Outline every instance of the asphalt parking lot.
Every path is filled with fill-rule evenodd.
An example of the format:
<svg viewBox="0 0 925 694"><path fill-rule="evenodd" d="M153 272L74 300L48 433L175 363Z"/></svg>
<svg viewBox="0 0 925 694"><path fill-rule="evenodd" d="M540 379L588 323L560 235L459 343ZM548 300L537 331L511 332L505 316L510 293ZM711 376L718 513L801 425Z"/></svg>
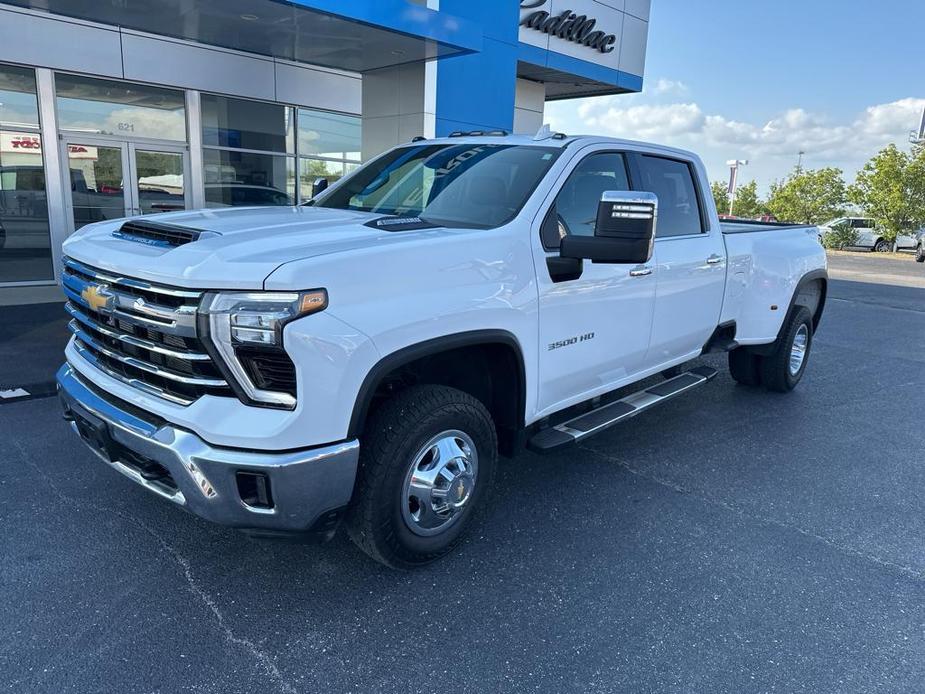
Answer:
<svg viewBox="0 0 925 694"><path fill-rule="evenodd" d="M358 692L923 692L925 684L925 266L877 259L872 265L832 258L830 298L805 379L795 394L783 396L735 386L720 355L703 360L723 369L711 384L564 453L543 457L526 453L502 466L493 502L476 530L457 554L416 573L393 573L366 559L341 535L323 547L259 542L184 514L104 467L70 434L53 397L0 404L0 544L0 688L12 692ZM36 330L44 342L61 339L61 325L27 326L0 335L1 390L18 377L42 381L47 354L20 351Z"/></svg>

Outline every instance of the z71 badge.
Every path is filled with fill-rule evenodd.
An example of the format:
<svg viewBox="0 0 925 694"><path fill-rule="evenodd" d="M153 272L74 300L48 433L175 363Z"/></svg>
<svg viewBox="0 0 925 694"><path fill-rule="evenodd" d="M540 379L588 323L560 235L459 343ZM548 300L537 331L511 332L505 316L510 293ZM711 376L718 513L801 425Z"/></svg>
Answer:
<svg viewBox="0 0 925 694"><path fill-rule="evenodd" d="M547 351L551 351L583 342L594 339L595 335L594 331L583 335L570 338L550 343Z"/></svg>

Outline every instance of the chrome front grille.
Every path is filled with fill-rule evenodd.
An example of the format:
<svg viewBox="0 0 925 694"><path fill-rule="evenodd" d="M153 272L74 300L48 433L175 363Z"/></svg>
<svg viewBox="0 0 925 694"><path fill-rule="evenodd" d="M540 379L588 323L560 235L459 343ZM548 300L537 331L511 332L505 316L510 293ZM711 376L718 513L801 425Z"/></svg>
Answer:
<svg viewBox="0 0 925 694"><path fill-rule="evenodd" d="M108 375L131 386L178 404L188 405L205 394L229 396L233 393L220 371L208 353L198 333L196 314L202 293L157 285L99 270L66 257L62 279L63 289L68 298L66 310L71 317L69 328L76 338L74 344L80 356Z"/></svg>

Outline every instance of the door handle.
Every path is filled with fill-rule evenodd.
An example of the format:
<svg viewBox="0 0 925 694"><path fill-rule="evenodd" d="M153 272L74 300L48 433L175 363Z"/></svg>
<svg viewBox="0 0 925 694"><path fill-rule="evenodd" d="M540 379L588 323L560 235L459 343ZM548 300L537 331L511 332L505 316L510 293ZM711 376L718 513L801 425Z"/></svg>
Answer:
<svg viewBox="0 0 925 694"><path fill-rule="evenodd" d="M715 265L721 263L724 259L721 255L714 254L706 259L706 262L711 265Z"/></svg>
<svg viewBox="0 0 925 694"><path fill-rule="evenodd" d="M650 275L652 274L653 270L650 266L638 266L629 272L630 277L640 277Z"/></svg>

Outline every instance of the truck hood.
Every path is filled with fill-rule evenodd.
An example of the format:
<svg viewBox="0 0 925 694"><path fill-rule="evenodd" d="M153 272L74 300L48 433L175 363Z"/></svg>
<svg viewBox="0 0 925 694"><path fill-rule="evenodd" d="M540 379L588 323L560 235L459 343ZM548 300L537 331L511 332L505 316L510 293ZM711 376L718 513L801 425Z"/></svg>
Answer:
<svg viewBox="0 0 925 694"><path fill-rule="evenodd" d="M65 255L97 268L158 283L201 289L261 289L264 281L275 269L288 262L375 245L399 242L399 237L406 238L437 230L390 232L363 226L368 220L380 218L381 214L312 207L253 207L181 212L135 217L131 219L160 222L210 232L194 242L174 247L161 247L114 236L126 219L98 223L85 227L70 237L64 244Z"/></svg>

